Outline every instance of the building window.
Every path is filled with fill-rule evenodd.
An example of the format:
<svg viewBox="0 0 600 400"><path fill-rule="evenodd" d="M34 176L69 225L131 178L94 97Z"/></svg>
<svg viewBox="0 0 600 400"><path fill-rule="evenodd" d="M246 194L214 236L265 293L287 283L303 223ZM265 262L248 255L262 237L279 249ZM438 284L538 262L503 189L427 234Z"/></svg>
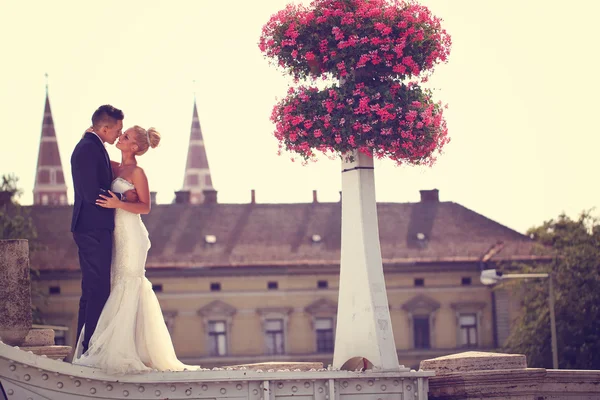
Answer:
<svg viewBox="0 0 600 400"><path fill-rule="evenodd" d="M233 318L236 312L234 307L220 300L215 300L200 308L197 312L202 319L203 326L205 334L204 337L206 342L205 347L209 355L214 356L223 356L228 354L231 344Z"/></svg>
<svg viewBox="0 0 600 400"><path fill-rule="evenodd" d="M421 294L414 297L406 303L402 305L402 309L406 311L408 315L409 332L413 337L409 340L414 346L414 348L421 349L436 348L435 336L430 333L435 332L436 314L441 305L437 300L425 295Z"/></svg>
<svg viewBox="0 0 600 400"><path fill-rule="evenodd" d="M67 203L67 199L65 195L63 194L61 194L60 197L60 204L62 205L66 205Z"/></svg>
<svg viewBox="0 0 600 400"><path fill-rule="evenodd" d="M424 286L424 278L415 278L414 281L414 286Z"/></svg>
<svg viewBox="0 0 600 400"><path fill-rule="evenodd" d="M304 311L312 317L312 323L315 333L315 341L316 345L314 351L318 353L332 353L334 349L336 317L337 311L337 303L327 298L321 298L308 305ZM327 283L327 281L318 281L321 282Z"/></svg>
<svg viewBox="0 0 600 400"><path fill-rule="evenodd" d="M152 290L155 292L161 292L163 291L163 287L162 284L153 284L152 286Z"/></svg>
<svg viewBox="0 0 600 400"><path fill-rule="evenodd" d="M213 282L215 283L210 283L210 290L213 291L221 291L221 284L217 282Z"/></svg>
<svg viewBox="0 0 600 400"><path fill-rule="evenodd" d="M456 344L457 348L466 347L475 347L480 346L482 342L481 333L478 329L481 324L483 313L488 305L486 302L463 301L449 304L456 313Z"/></svg>
<svg viewBox="0 0 600 400"><path fill-rule="evenodd" d="M328 281L326 280L319 280L317 283L317 287L320 289L327 289L328 287Z"/></svg>
<svg viewBox="0 0 600 400"><path fill-rule="evenodd" d="M49 289L49 294L54 294L52 295L60 294L61 292L60 286L50 286Z"/></svg>
<svg viewBox="0 0 600 400"><path fill-rule="evenodd" d="M317 353L332 353L334 348L333 320L333 318L315 318L315 325L317 345Z"/></svg>
<svg viewBox="0 0 600 400"><path fill-rule="evenodd" d="M284 319L267 319L265 322L265 333L266 341L267 353L271 355L284 354Z"/></svg>
<svg viewBox="0 0 600 400"><path fill-rule="evenodd" d="M477 318L476 314L460 314L459 317L459 321L460 341L462 346L467 347L477 347Z"/></svg>
<svg viewBox="0 0 600 400"><path fill-rule="evenodd" d="M278 288L278 282L274 281L269 281L267 285L268 289L271 290L277 290Z"/></svg>
<svg viewBox="0 0 600 400"><path fill-rule="evenodd" d="M429 316L413 316L413 327L414 347L418 349L426 349L430 348L430 323Z"/></svg>
<svg viewBox="0 0 600 400"><path fill-rule="evenodd" d="M209 335L210 356L223 356L227 354L227 326L226 321L209 321L208 325Z"/></svg>
<svg viewBox="0 0 600 400"><path fill-rule="evenodd" d="M48 205L49 199L49 198L47 194L43 194L42 197L42 205Z"/></svg>
<svg viewBox="0 0 600 400"><path fill-rule="evenodd" d="M471 285L472 281L471 277L463 277L461 280L461 284L466 286L467 285Z"/></svg>

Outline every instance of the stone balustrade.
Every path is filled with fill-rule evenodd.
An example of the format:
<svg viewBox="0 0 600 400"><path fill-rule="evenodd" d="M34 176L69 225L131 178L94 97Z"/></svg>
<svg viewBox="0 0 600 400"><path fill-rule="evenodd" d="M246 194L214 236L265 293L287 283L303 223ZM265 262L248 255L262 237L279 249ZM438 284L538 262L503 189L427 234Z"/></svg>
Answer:
<svg viewBox="0 0 600 400"><path fill-rule="evenodd" d="M473 352L466 352L428 360L421 361L420 369L436 372L436 376L429 379L429 400L435 400L558 400L600 400L600 371L566 370L549 370L541 368L528 368L525 355Z"/></svg>
<svg viewBox="0 0 600 400"><path fill-rule="evenodd" d="M22 350L31 352L38 355L44 355L50 358L62 360L71 352L71 346L55 346L54 339L54 331L50 329L32 329L31 295L30 276L29 253L28 240L0 240L0 341L8 345L19 346Z"/></svg>
<svg viewBox="0 0 600 400"><path fill-rule="evenodd" d="M0 245L0 289L0 334L0 340L11 345L20 345L27 335L32 326L31 295L29 264L29 249L27 240L1 240Z"/></svg>

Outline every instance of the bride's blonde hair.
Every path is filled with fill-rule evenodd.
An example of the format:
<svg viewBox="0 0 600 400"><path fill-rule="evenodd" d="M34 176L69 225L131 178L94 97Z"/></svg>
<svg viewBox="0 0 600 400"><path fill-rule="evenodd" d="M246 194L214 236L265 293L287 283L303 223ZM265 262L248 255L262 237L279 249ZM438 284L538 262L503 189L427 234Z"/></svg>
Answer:
<svg viewBox="0 0 600 400"><path fill-rule="evenodd" d="M136 155L143 155L148 149L150 147L154 148L157 147L161 139L161 135L156 129L152 127L147 130L137 125L136 125L131 128L135 131L134 140L138 147L138 152L137 150Z"/></svg>

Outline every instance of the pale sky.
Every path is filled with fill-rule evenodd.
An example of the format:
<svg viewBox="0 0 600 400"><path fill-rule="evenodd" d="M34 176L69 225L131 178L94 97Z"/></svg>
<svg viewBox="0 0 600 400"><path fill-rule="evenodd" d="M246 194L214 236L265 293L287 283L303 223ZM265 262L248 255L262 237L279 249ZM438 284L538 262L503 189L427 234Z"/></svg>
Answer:
<svg viewBox="0 0 600 400"><path fill-rule="evenodd" d="M289 1L282 0L184 1L24 1L0 0L0 119L3 130L0 152L0 174L15 173L20 179L23 204L31 204L45 98L45 73L49 74L50 98L62 161L69 188L69 203L73 202L69 162L72 149L90 123L91 114L101 104L109 103L125 111L125 125L155 126L164 137L160 145L139 159L149 178L151 190L158 191L158 203L169 203L182 185L191 122L194 90L214 185L220 203L242 203L250 201L250 190L255 188L258 203L310 202L315 188L321 201L337 201L341 190L340 161L324 158L307 166L291 162L289 156L277 156L277 146L269 116L277 97L283 97L290 80L263 58L257 46L262 25ZM573 217L600 204L597 155L600 144L597 119L600 87L597 18L600 13L600 1L584 0L423 0L454 38L449 63L438 67L428 85L437 89L435 98L449 104L446 116L452 140L433 168L396 167L391 161L376 161L377 200L388 202L418 202L420 189L440 189L440 200L456 202L521 232L565 212ZM117 148L108 148L112 159L120 160Z"/></svg>

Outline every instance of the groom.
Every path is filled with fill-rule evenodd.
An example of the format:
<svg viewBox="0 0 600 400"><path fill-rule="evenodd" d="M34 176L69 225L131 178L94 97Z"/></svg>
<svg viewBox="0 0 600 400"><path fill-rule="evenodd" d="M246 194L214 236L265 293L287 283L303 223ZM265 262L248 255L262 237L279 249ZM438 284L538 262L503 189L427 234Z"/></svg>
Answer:
<svg viewBox="0 0 600 400"><path fill-rule="evenodd" d="M82 274L82 292L79 305L77 332L78 340L85 323L84 336L82 342L82 352L86 351L102 310L110 292L110 274L112 251L112 236L114 228L114 209L100 207L95 204L100 195L111 189L111 184L114 178L109 157L103 143L113 144L122 132L124 115L122 111L110 105L102 105L92 115L92 132L86 132L73 151L71 158L71 166L75 199L72 219L71 230L78 249L80 266ZM116 194L122 201L137 202L137 193L132 189L122 195Z"/></svg>

